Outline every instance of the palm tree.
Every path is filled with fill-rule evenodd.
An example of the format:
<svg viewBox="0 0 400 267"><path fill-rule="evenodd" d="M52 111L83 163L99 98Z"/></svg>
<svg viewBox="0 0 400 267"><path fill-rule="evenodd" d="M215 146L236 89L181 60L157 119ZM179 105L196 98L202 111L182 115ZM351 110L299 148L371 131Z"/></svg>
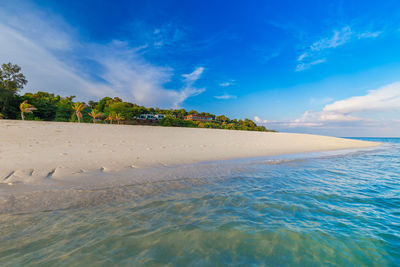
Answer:
<svg viewBox="0 0 400 267"><path fill-rule="evenodd" d="M116 119L119 125L120 123L120 121L126 119L121 115L123 114L119 113L114 115L115 121Z"/></svg>
<svg viewBox="0 0 400 267"><path fill-rule="evenodd" d="M32 111L37 110L35 107L30 104L29 104L27 100L23 101L20 105L21 117L23 121L25 119L24 114L25 113L32 113Z"/></svg>
<svg viewBox="0 0 400 267"><path fill-rule="evenodd" d="M79 124L82 117L82 115L81 111L85 108L88 107L83 103L78 102L76 103L72 106L73 111L74 109L75 111L75 113L77 117L78 121Z"/></svg>
<svg viewBox="0 0 400 267"><path fill-rule="evenodd" d="M89 116L92 117L93 121L93 123L96 123L96 119L102 115L102 114L97 111L96 109L92 109L91 113L88 113Z"/></svg>
<svg viewBox="0 0 400 267"><path fill-rule="evenodd" d="M116 114L114 113L116 112L110 112L106 118L105 119L106 122L107 120L111 122L109 123L112 124L114 119L115 119Z"/></svg>

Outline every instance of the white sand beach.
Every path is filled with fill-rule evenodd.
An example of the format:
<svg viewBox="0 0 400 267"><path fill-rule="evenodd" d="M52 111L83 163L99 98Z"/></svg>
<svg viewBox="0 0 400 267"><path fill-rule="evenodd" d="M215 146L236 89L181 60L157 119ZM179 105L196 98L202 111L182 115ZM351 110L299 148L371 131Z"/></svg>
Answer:
<svg viewBox="0 0 400 267"><path fill-rule="evenodd" d="M46 179L66 179L70 176L93 171L110 172L133 168L143 168L153 166L166 166L211 161L309 152L357 148L363 148L380 145L377 143L314 135L285 133L238 131L191 128L182 128L142 126L47 122L0 120L0 183L12 185L14 183L39 184Z"/></svg>

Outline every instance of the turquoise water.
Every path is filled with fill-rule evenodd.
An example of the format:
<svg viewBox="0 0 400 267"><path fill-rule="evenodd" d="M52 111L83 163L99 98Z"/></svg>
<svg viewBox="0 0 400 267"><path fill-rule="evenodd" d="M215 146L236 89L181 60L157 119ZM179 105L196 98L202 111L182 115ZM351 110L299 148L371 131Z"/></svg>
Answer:
<svg viewBox="0 0 400 267"><path fill-rule="evenodd" d="M224 176L210 177L203 182L173 190L164 190L157 194L147 195L117 202L109 201L105 204L61 210L0 215L0 266L84 266L239 266L400 266L400 139L368 139L386 143L383 147L369 151L284 161L280 164L246 163L239 170Z"/></svg>

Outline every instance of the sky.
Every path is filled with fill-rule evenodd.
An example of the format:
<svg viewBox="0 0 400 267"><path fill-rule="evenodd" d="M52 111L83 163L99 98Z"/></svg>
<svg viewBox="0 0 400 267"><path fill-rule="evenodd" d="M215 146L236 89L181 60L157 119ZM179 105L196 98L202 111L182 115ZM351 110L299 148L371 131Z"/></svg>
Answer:
<svg viewBox="0 0 400 267"><path fill-rule="evenodd" d="M18 1L0 1L0 63L12 62L21 66L29 82L22 92L48 91L65 96L74 95L80 101L97 100L105 96L119 96L125 100L149 107L193 109L234 118L249 118L268 128L284 132L294 132L341 136L359 136L400 137L400 2L395 0L375 1L316 1L266 1L187 1L153 0L141 1L121 0L117 1L93 0L22 0Z"/></svg>

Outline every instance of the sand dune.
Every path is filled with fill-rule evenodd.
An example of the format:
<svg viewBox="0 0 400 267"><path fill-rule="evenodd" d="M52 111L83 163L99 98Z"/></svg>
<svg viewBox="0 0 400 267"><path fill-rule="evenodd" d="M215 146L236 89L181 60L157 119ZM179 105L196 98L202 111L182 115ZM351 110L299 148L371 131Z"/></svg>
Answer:
<svg viewBox="0 0 400 267"><path fill-rule="evenodd" d="M49 179L63 179L91 171L110 172L133 168L140 168L152 166L165 166L219 160L319 151L353 148L361 148L380 145L376 143L321 136L301 134L254 132L205 129L140 126L68 123L0 120L0 183L11 184L17 183L36 184Z"/></svg>

